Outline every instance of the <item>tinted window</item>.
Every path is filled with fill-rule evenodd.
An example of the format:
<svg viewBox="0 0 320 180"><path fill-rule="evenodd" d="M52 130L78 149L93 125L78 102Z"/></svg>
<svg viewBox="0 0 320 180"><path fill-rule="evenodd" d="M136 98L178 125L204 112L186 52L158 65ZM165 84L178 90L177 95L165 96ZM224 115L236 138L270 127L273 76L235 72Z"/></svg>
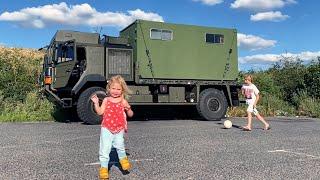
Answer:
<svg viewBox="0 0 320 180"><path fill-rule="evenodd" d="M57 63L65 62L70 61L74 59L74 51L73 46L69 45L58 45L57 52Z"/></svg>
<svg viewBox="0 0 320 180"><path fill-rule="evenodd" d="M168 30L162 30L162 32L161 36L162 34L161 39L164 40L172 40L172 31Z"/></svg>
<svg viewBox="0 0 320 180"><path fill-rule="evenodd" d="M224 43L224 35L218 34L206 34L206 42L209 43L220 43L220 44Z"/></svg>
<svg viewBox="0 0 320 180"><path fill-rule="evenodd" d="M173 36L172 37L172 32L171 30L155 29L151 29L150 32L150 37L151 39L166 40L172 40Z"/></svg>
<svg viewBox="0 0 320 180"><path fill-rule="evenodd" d="M155 29L151 29L151 36L150 34L151 39L161 39L161 30Z"/></svg>

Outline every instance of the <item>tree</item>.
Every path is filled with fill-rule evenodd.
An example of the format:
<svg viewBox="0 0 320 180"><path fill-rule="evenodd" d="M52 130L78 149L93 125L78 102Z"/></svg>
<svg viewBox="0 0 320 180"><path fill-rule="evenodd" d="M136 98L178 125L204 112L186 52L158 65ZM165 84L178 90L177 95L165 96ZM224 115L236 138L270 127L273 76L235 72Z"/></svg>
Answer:
<svg viewBox="0 0 320 180"><path fill-rule="evenodd" d="M305 89L306 85L305 86L304 76L308 73L307 68L303 65L303 61L299 58L282 58L279 63L278 63L271 68L267 72L271 74L275 82L276 86L280 87L281 92L283 95L283 100L285 100L292 104L294 104L294 100L293 98L295 94L304 89Z"/></svg>
<svg viewBox="0 0 320 180"><path fill-rule="evenodd" d="M304 76L304 80L306 87L306 89L308 93L308 95L313 97L320 98L320 57L317 58L318 61L312 61L310 66L308 66L307 71L307 72Z"/></svg>

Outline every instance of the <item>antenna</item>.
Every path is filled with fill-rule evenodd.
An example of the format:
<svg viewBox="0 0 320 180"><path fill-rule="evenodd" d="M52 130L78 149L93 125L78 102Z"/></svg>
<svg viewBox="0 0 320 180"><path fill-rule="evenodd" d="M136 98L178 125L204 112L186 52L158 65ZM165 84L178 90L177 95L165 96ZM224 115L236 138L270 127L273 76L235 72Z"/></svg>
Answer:
<svg viewBox="0 0 320 180"><path fill-rule="evenodd" d="M97 27L99 26L95 27L94 26L94 30L93 28L94 32L101 34L101 33L103 29L103 27L101 26Z"/></svg>

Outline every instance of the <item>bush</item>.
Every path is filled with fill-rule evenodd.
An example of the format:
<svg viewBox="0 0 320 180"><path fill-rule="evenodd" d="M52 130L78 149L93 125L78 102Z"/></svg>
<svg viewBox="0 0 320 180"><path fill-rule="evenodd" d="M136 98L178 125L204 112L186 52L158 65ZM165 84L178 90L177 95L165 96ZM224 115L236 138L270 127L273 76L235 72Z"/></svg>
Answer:
<svg viewBox="0 0 320 180"><path fill-rule="evenodd" d="M305 89L306 86L303 77L307 74L307 70L305 66L301 63L304 63L299 59L282 59L279 63L275 64L274 67L268 70L267 73L271 74L275 82L276 86L280 87L281 92L283 92L282 99L292 104L294 103L293 98L294 94L301 90Z"/></svg>
<svg viewBox="0 0 320 180"><path fill-rule="evenodd" d="M0 121L4 122L27 121L45 121L52 120L51 113L53 110L53 106L50 102L45 99L41 99L40 94L37 92L33 91L28 93L24 102L16 101L6 101L6 100L1 102L1 108Z"/></svg>
<svg viewBox="0 0 320 180"><path fill-rule="evenodd" d="M0 47L0 121L35 121L52 120L51 113L54 106L45 99L41 99L40 93L36 90L38 89L37 80L42 68L40 64L41 64L43 53L33 50L18 48L8 48Z"/></svg>
<svg viewBox="0 0 320 180"><path fill-rule="evenodd" d="M276 96L267 93L265 94L260 94L260 98L259 102L257 106L258 111L264 116L291 116L296 114L294 106L289 105L286 101L284 101ZM247 106L243 104L244 105L238 106L240 107L229 108L227 112L227 115L233 117L245 117L247 114L246 110Z"/></svg>
<svg viewBox="0 0 320 180"><path fill-rule="evenodd" d="M20 100L21 101L25 99L28 92L38 88L37 85L37 80L39 76L41 69L40 62L41 64L43 54L37 51L33 50L24 49L18 48L8 48L0 47L0 88L3 92L4 97L11 100L16 101Z"/></svg>
<svg viewBox="0 0 320 180"><path fill-rule="evenodd" d="M280 97L282 96L281 89L281 87L277 85L272 75L265 72L257 72L259 73L255 73L254 78L254 83L260 90L262 94L266 93L270 95L272 94L273 96Z"/></svg>
<svg viewBox="0 0 320 180"><path fill-rule="evenodd" d="M276 96L272 94L266 93L265 95L261 95L260 103L259 104L261 107L262 108L258 110L261 112L266 116L290 116L295 115L295 110L294 106L290 105L289 104L289 103Z"/></svg>
<svg viewBox="0 0 320 180"><path fill-rule="evenodd" d="M312 62L310 66L307 67L307 74L305 74L304 79L306 87L306 91L307 91L309 96L317 98L320 98L320 56L318 59L318 62Z"/></svg>
<svg viewBox="0 0 320 180"><path fill-rule="evenodd" d="M295 99L297 105L298 103L298 109L299 115L301 115L313 117L320 117L320 100L319 98L311 97L307 94L310 94L306 91L300 91L300 92L296 94Z"/></svg>
<svg viewBox="0 0 320 180"><path fill-rule="evenodd" d="M227 116L232 117L244 117L248 114L247 113L246 111L247 107L243 105L240 106L231 108L228 108L227 112Z"/></svg>
<svg viewBox="0 0 320 180"><path fill-rule="evenodd" d="M23 121L45 121L52 120L51 113L53 110L53 106L50 102L45 99L41 99L41 95L37 92L32 92L28 93L26 98L24 102L20 103L22 102L16 101L18 102L6 101L2 102L1 110L0 121L4 122Z"/></svg>

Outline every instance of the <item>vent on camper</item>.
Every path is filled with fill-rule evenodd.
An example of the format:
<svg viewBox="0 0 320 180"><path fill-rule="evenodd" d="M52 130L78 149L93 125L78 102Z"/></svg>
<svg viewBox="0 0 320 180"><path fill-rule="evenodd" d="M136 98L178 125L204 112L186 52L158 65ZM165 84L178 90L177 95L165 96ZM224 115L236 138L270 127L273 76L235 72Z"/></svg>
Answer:
<svg viewBox="0 0 320 180"><path fill-rule="evenodd" d="M126 79L124 80L128 80L132 81L133 80L132 71L132 50L130 49L108 49L107 53L108 59L108 66L109 77L110 77L114 75L120 75Z"/></svg>

